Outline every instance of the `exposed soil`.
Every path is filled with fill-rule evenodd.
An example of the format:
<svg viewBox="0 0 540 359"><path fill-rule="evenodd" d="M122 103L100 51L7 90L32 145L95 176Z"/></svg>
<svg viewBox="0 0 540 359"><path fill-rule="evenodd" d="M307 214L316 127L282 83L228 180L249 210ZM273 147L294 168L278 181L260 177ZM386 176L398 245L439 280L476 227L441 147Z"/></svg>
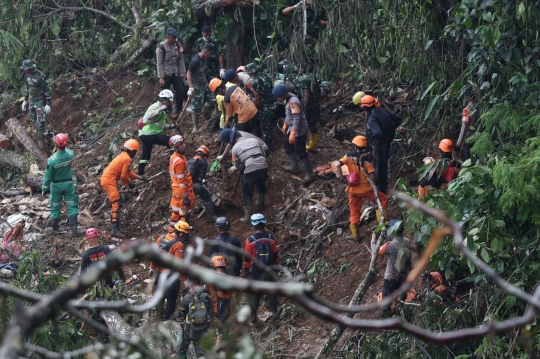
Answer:
<svg viewBox="0 0 540 359"><path fill-rule="evenodd" d="M81 131L91 112L105 114L109 111L119 114L122 107L129 109L129 114L144 112L160 90L155 80L137 77L131 73L110 71L100 74L112 84L112 88L119 96L115 95L100 76L92 76L93 79L66 79L53 89L52 114L47 128L56 132L68 132L70 139L76 139L75 152L78 157L73 166L86 177L86 182L77 189L81 197L80 212L88 208L92 213L100 207L106 196L99 183L99 177L108 163L109 145L117 135L125 132L136 134L138 116L118 126L110 126L98 141L82 149ZM297 267L306 268L308 263L302 263L316 236L310 234L313 229L322 225L324 220L320 213L308 208L316 203L308 200L300 200L281 218L277 214L306 190L320 203L325 203L325 199L334 200L346 186L334 177L319 178L306 188L280 168L288 161L281 144L283 136L276 126L274 132L274 141L269 159L269 174L266 215L269 229L276 235L282 263L295 274L299 274ZM375 218L361 226L361 241L353 241L350 236L347 208L335 222L341 224L331 228L327 233L334 232L330 239L323 240L315 260L327 264L321 272L303 279L313 282L316 294L327 300L346 305L368 269L370 234L376 223ZM138 184L138 194L124 194L122 231L131 237L150 242L164 232L170 212L169 204L171 192L168 171L169 151L156 145L146 172L150 177L166 169L165 174L148 184ZM239 335L250 333L270 357L279 358L307 356L315 354L333 326L290 307L287 300L281 307L281 320L250 326L233 324L233 332ZM362 115L336 116L331 110L349 101L346 95L326 100L324 123L321 127L319 153L310 155L314 168L340 158L351 148L350 141L356 135L365 133L365 121ZM211 192L222 198L222 204L217 210L217 216L228 216L232 222L231 233L243 240L252 233L252 227L239 221L244 212L239 200L240 188L232 194L236 173L225 180L221 171L208 174L207 181ZM202 143L211 149L210 163L216 156L220 147L218 132L191 134L191 118L186 114L179 123L188 143L188 156L194 155L194 150ZM404 173L410 182L414 181L414 160L419 161L413 156L405 160L391 161L392 183ZM195 215L192 221L194 235L210 239L217 235L214 225L206 223L206 217ZM382 286L382 276L386 262L379 259L377 267L380 275L364 297L364 303L374 302ZM138 276L130 285L134 285L147 277L147 271L138 262L125 267L126 275ZM71 239L63 239L59 247L61 259L78 256ZM110 209L108 203L101 214L94 216L98 229L108 231L110 227L108 216ZM18 117L21 121L23 117L18 104L3 111L3 118ZM388 213L389 218L399 218L401 209L390 201ZM77 265L67 263L56 269L73 275ZM104 244L120 245L105 234ZM118 115L112 114L112 125L123 118ZM336 349L354 333L347 332ZM138 161L139 153L132 163L135 170ZM328 133L336 125L334 138ZM365 318L371 318L376 313L369 313ZM0 132L6 130L1 122ZM367 201L364 206L374 206ZM344 193L340 199L346 202ZM177 134L171 129L170 135ZM338 229L343 232L337 236Z"/></svg>

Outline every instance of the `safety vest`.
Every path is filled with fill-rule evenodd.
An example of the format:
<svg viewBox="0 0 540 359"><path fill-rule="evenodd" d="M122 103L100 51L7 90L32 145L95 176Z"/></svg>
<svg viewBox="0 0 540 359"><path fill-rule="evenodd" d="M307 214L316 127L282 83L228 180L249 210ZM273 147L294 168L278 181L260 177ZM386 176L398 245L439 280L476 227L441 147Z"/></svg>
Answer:
<svg viewBox="0 0 540 359"><path fill-rule="evenodd" d="M169 171L172 183L173 188L179 188L182 192L191 190L193 185L192 178L187 165L186 157L176 152L170 157L170 166Z"/></svg>
<svg viewBox="0 0 540 359"><path fill-rule="evenodd" d="M167 118L165 113L161 111L158 114L151 118L147 118L151 112L157 111L161 106L161 103L158 102L151 105L147 110L143 119L144 126L139 132L139 136L146 136L151 135L160 134L164 132Z"/></svg>

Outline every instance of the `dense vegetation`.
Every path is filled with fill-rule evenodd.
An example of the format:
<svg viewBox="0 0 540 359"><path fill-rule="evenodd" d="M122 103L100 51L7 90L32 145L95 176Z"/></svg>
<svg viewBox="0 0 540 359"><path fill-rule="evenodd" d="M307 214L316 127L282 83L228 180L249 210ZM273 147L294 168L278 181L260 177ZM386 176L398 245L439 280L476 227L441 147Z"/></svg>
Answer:
<svg viewBox="0 0 540 359"><path fill-rule="evenodd" d="M73 0L54 1L48 0L12 2L0 0L0 88L19 90L18 69L22 58L34 58L50 78L65 72L82 73L93 67L125 62L147 39L161 39L167 25L178 27L182 41L188 45L197 37L202 23L214 24L215 35L229 46L242 44L245 60L258 57L271 68L282 55L298 65L316 64L316 71L327 77L339 78L347 73L353 87L373 90L383 99L400 88L418 94L415 100L398 108L405 120L408 140L402 154L430 153L432 145L418 140L437 130L436 138L456 138L463 101L462 92L467 80L476 84L481 95L478 111L481 115L480 131L471 139L474 157L465 164L459 178L447 190L428 196L427 204L445 211L463 226L468 247L511 283L530 293L540 280L540 261L538 257L540 212L540 138L540 118L538 114L540 90L540 41L539 37L540 1L468 0L421 1L417 0L316 0L314 6L329 22L325 28L317 28L313 60L302 57L304 41L299 41L300 32L291 31L301 19L281 16L282 1L262 1L254 6L213 9L208 5L197 10L195 1L178 0L167 7L160 1L150 0L131 3L119 0L94 1L87 4L92 10ZM415 316L423 327L439 330L478 326L490 320L499 320L523 314L526 304L502 292L460 254L454 251L451 238L447 238L432 258L431 267L439 269L454 281L466 278L473 295L452 308L431 306L429 314L405 313L408 318ZM527 352L540 352L540 333L535 323L509 335L449 345L446 350L413 340L405 334L369 335L362 343L367 358L403 358L421 354L425 349L434 358L527 357ZM414 212L407 212L408 229L416 239L426 242L437 222ZM130 64L143 76L154 76L153 52L149 50ZM415 193L404 181L398 181L398 188ZM113 55L119 48L124 50L116 59ZM141 15L139 21L132 7Z"/></svg>

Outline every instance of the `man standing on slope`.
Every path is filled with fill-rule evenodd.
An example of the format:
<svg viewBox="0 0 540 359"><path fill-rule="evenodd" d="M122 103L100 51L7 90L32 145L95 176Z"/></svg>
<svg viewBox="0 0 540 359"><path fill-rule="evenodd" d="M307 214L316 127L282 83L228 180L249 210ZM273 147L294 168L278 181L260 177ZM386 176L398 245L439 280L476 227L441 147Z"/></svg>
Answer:
<svg viewBox="0 0 540 359"><path fill-rule="evenodd" d="M206 118L210 118L212 109L215 102L215 98L208 87L208 82L206 74L206 67L205 60L211 56L214 49L212 43L207 43L191 60L187 73L187 79L189 87L188 96L192 96L192 117L193 127L192 134L198 131L199 120L203 105L205 108L203 116Z"/></svg>
<svg viewBox="0 0 540 359"><path fill-rule="evenodd" d="M170 159L169 167L169 171L172 183L172 190L171 203L172 213L170 218L171 232L175 225L180 219L189 223L190 215L195 203L195 195L193 191L193 184L186 157L184 155L187 147L184 140L183 136L179 135L171 136L169 143L174 152Z"/></svg>
<svg viewBox="0 0 540 359"><path fill-rule="evenodd" d="M194 191L195 195L200 197L203 201L208 223L213 223L217 218L215 215L215 208L212 199L212 195L208 188L204 184L208 168L207 159L209 155L209 148L202 144L196 151L196 155L188 161L188 167L192 178Z"/></svg>
<svg viewBox="0 0 540 359"><path fill-rule="evenodd" d="M255 99L254 103L259 111L259 126L262 134L261 139L270 147L272 140L272 121L276 108L276 100L272 93L273 85L273 81L269 74L260 70L260 65L253 63L251 63L246 66L246 71L251 77L253 81L252 85L252 89Z"/></svg>
<svg viewBox="0 0 540 359"><path fill-rule="evenodd" d="M182 106L184 95L184 80L186 80L186 71L184 59L183 48L178 39L178 33L173 27L168 27L166 34L166 39L160 44L156 50L157 74L159 81L162 90L170 90L173 86L176 96L176 107L173 112L173 116L182 110ZM172 106L171 102L168 106Z"/></svg>

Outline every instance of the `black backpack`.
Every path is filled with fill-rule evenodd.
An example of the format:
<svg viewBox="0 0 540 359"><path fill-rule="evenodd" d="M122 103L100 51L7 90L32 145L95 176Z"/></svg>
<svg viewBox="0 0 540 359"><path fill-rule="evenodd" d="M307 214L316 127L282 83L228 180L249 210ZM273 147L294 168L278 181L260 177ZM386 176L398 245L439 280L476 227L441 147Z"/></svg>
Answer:
<svg viewBox="0 0 540 359"><path fill-rule="evenodd" d="M270 238L264 238L256 239L253 235L249 237L250 242L255 244L256 255L256 259L267 266L271 266L273 263L273 256L271 251Z"/></svg>
<svg viewBox="0 0 540 359"><path fill-rule="evenodd" d="M375 117L376 121L381 129L387 142L391 142L394 138L396 129L401 125L402 121L401 117L383 108L378 108L373 110L371 115Z"/></svg>

